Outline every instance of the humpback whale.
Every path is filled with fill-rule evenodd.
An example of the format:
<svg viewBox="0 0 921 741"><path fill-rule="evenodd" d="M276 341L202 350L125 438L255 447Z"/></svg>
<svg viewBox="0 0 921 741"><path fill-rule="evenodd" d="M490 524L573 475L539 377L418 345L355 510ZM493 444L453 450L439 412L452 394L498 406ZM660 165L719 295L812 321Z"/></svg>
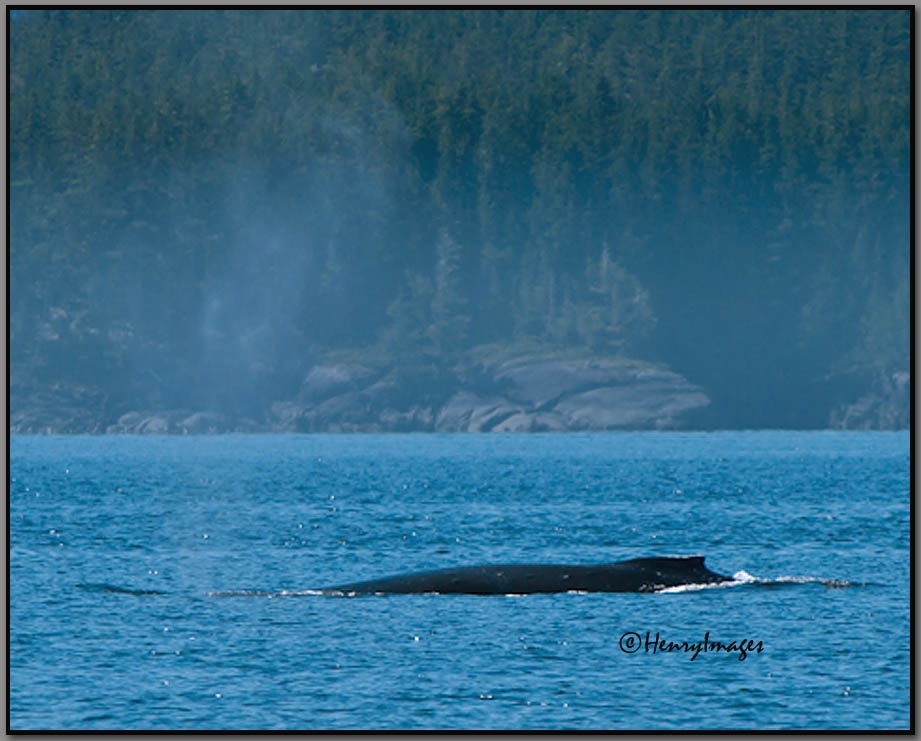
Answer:
<svg viewBox="0 0 921 741"><path fill-rule="evenodd" d="M645 592L687 584L704 584L724 582L732 579L705 568L703 556L639 558L595 565L517 564L482 565L418 572L323 588L317 591L329 595L392 593L402 594L415 593L471 594L476 595L546 593L574 591L595 592Z"/></svg>

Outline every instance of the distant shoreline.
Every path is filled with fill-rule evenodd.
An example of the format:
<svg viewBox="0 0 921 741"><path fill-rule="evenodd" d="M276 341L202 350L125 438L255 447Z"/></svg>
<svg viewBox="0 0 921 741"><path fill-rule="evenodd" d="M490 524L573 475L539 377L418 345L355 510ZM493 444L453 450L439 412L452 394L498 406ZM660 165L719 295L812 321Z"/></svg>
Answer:
<svg viewBox="0 0 921 741"><path fill-rule="evenodd" d="M825 426L729 426L712 407L709 394L680 375L662 367L621 357L564 358L534 355L485 361L447 373L428 367L405 368L373 367L358 363L333 363L313 366L292 398L275 401L254 413L184 407L144 407L131 409L127 403L113 404L103 389L77 386L13 393L9 426L10 434L187 434L390 433L516 433L634 431L701 431L761 429L796 430L897 430L910 428L910 375L901 374L830 411Z"/></svg>

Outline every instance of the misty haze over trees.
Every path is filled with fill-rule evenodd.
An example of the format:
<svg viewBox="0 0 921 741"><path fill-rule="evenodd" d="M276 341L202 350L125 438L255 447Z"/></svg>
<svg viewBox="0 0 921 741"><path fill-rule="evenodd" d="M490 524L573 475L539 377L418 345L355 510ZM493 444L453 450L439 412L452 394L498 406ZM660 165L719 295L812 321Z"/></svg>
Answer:
<svg viewBox="0 0 921 741"><path fill-rule="evenodd" d="M94 409L76 428L101 429L131 410L204 410L266 423L273 403L295 397L312 367L348 362L425 396L435 409L488 357L612 358L680 374L711 399L694 424L707 427L823 427L844 422L856 403L870 410L859 424L907 427L909 411L874 413L897 391L907 400L910 285L910 11L517 11L342 11L28 11L10 20L10 318L11 412L25 432L42 402Z"/></svg>

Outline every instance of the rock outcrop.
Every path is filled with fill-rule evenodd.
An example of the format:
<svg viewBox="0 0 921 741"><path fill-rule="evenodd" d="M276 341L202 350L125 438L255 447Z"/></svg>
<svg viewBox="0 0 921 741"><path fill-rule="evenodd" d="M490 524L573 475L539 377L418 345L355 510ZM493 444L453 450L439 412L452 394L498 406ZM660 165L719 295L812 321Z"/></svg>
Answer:
<svg viewBox="0 0 921 741"><path fill-rule="evenodd" d="M47 388L39 388L34 385L12 382L10 388L11 404L9 422L11 433L65 434L100 433L105 431L105 420L108 414L108 397L101 389L78 384L69 385L54 384ZM22 398L26 403L17 403Z"/></svg>
<svg viewBox="0 0 921 741"><path fill-rule="evenodd" d="M911 419L911 375L907 372L898 372L890 375L879 376L870 392L850 403L842 404L832 411L829 420L829 427L836 429L869 430L893 430L910 428Z"/></svg>
<svg viewBox="0 0 921 741"><path fill-rule="evenodd" d="M710 404L706 393L676 373L636 361L617 358L580 359L533 356L511 358L505 357L445 368L423 363L389 368L350 363L319 364L310 369L294 397L275 400L258 419L242 418L224 410L180 409L126 409L124 403L110 405L102 391L79 387L14 394L14 411L10 419L11 432L78 432L128 434L201 434L235 432L543 432L630 429L676 429L694 427L694 413Z"/></svg>
<svg viewBox="0 0 921 741"><path fill-rule="evenodd" d="M247 431L259 427L252 422L247 425L246 420L234 420L223 414L209 411L170 410L160 411L148 410L143 412L135 411L122 414L115 423L107 426L105 431L110 434L213 434L240 431Z"/></svg>
<svg viewBox="0 0 921 741"><path fill-rule="evenodd" d="M673 429L687 426L691 413L710 404L705 392L677 374L635 362L616 359L589 360L549 359L538 357L458 368L453 378L420 377L418 371L393 371L380 377L347 367L321 366L312 369L303 385L311 391L291 401L279 401L271 406L276 424L291 431L373 431L502 432L627 429ZM319 393L311 379L348 379L337 386L323 385L324 393ZM359 379L366 381L375 381L363 388Z"/></svg>

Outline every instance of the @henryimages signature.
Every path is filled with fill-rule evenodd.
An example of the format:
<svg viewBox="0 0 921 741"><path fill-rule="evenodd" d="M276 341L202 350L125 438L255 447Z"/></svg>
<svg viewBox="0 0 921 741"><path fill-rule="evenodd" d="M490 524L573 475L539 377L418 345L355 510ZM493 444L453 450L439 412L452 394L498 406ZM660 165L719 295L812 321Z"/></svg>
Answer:
<svg viewBox="0 0 921 741"><path fill-rule="evenodd" d="M744 661L750 652L761 654L764 650L763 641L745 638L728 642L710 639L710 631L706 632L702 641L671 641L660 637L660 632L656 632L654 638L649 630L645 634L645 638L636 632L628 631L621 635L619 644L621 649L624 653L633 654L643 648L645 653L665 653L682 652L690 655L691 662L702 653L738 653L738 661Z"/></svg>

